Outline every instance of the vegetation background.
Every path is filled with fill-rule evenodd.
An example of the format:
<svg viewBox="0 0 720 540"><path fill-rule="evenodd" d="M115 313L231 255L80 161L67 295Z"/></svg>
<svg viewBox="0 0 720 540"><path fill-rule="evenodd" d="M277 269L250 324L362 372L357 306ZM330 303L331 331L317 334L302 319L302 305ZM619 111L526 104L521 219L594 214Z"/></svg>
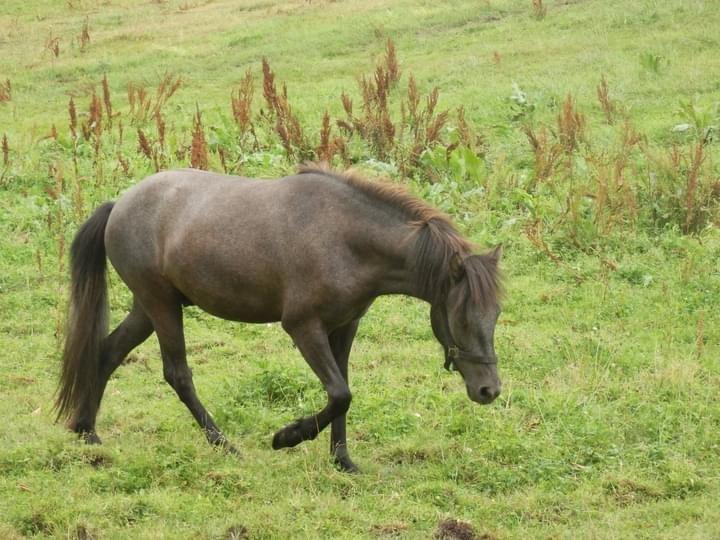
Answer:
<svg viewBox="0 0 720 540"><path fill-rule="evenodd" d="M0 537L117 538L463 537L502 538L720 538L720 371L719 356L720 238L718 233L720 90L720 11L712 0L494 0L412 1L48 0L3 0L0 10L0 412ZM241 325L220 321L191 308L186 313L189 356L200 395L244 456L239 461L209 448L182 404L163 380L154 337L133 353L110 382L97 425L105 446L87 448L53 421L52 406L67 299L67 251L74 232L93 209L159 168L189 166L271 178L288 173L303 159L325 159L398 181L451 215L461 230L481 247L504 243L507 296L496 336L505 391L493 406L471 404L457 375L443 371L440 348L431 336L427 306L407 298L381 298L364 319L350 362L354 400L349 417L350 451L365 473L351 476L335 471L328 457L327 434L290 451L272 452L269 443L274 429L325 401L318 384L278 325ZM129 293L114 275L111 279L112 318L117 323L129 308Z"/></svg>

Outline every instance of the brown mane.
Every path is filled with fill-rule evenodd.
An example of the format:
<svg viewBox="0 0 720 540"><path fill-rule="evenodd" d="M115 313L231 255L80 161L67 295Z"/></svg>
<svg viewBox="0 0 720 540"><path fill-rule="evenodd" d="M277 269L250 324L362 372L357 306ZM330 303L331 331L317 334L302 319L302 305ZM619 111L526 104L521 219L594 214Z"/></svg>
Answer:
<svg viewBox="0 0 720 540"><path fill-rule="evenodd" d="M474 245L461 236L447 215L410 194L404 187L386 182L372 182L353 170L341 171L336 170L323 163L307 163L299 168L298 174L320 174L340 180L371 197L397 208L408 218L408 222L417 230L415 244L411 257L415 270L417 290L422 297L431 299L433 303L444 298L452 282L451 275L451 261L455 255L459 255L464 262L467 277L468 297L483 309L498 306L501 289L501 278L496 262L490 255L484 254L472 256Z"/></svg>

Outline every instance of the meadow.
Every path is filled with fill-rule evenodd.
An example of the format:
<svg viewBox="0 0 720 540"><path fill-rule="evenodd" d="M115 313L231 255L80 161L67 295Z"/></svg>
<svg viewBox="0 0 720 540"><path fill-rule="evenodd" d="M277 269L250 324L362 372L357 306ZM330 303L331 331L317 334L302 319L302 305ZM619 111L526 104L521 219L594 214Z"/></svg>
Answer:
<svg viewBox="0 0 720 540"><path fill-rule="evenodd" d="M395 1L149 0L5 0L0 8L0 418L0 537L105 538L691 538L720 539L720 233L720 37L720 12L712 0L510 0ZM95 208L159 169L191 166L268 179L292 173L303 160L324 160L399 184L449 214L462 232L482 249L502 243L506 294L495 338L504 393L484 408L468 400L460 375L443 370L442 350L431 334L428 305L406 297L380 297L363 320L349 361L353 403L347 420L350 451L362 474L337 472L328 455L328 432L291 450L271 450L273 431L325 402L321 386L279 325L247 325L221 321L191 307L184 311L189 358L200 397L242 455L238 458L210 448L187 410L164 380L155 337L134 351L109 382L97 423L103 446L86 446L54 420L53 405L67 307L69 246L76 230ZM124 318L132 298L117 276L110 273L110 300L114 325Z"/></svg>

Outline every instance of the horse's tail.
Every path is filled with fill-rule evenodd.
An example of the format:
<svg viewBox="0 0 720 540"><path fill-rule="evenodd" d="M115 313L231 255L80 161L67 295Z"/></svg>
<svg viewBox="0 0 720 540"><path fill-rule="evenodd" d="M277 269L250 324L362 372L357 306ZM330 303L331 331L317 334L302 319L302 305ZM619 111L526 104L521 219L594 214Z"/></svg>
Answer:
<svg viewBox="0 0 720 540"><path fill-rule="evenodd" d="M97 405L97 386L99 359L102 341L108 335L109 313L107 298L106 265L106 254L104 240L105 230L114 202L107 202L98 208L95 212L80 228L73 241L71 249L71 290L69 314L62 360L60 379L55 406L58 420L69 417L84 403L92 407Z"/></svg>

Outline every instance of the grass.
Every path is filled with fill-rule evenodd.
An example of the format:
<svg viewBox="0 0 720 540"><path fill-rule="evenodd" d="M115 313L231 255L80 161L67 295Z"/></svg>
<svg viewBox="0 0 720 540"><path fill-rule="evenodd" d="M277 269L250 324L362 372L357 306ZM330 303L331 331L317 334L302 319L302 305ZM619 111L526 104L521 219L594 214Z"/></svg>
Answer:
<svg viewBox="0 0 720 540"><path fill-rule="evenodd" d="M716 538L720 533L720 452L719 343L720 243L712 190L719 180L716 105L720 99L714 32L720 18L712 2L528 1L454 2L236 2L216 0L22 2L7 0L0 15L0 135L5 136L0 177L0 416L7 419L0 433L0 537L143 538L432 537L445 520L460 519L486 538ZM77 226L97 203L113 198L161 164L186 167L194 156L219 170L221 147L234 157L231 101L250 69L256 78L256 107L260 106L261 59L267 57L278 81L286 82L292 110L310 137L318 135L326 109L333 119L345 117L340 94L357 95L357 74L370 72L385 52L388 37L396 43L403 86L412 72L421 96L440 88L439 111L463 105L468 123L483 138L483 156L435 149L420 160L434 181L418 173L404 180L414 192L452 214L462 230L481 246L504 242L508 294L496 335L505 390L496 403L483 408L468 401L458 375L446 373L429 325L428 306L406 298L381 298L364 319L350 361L354 400L349 419L350 452L365 473L351 477L335 470L328 459L328 433L291 451L272 452L269 442L276 428L325 402L320 386L278 325L240 325L214 319L192 308L186 311L188 350L200 396L242 454L240 461L210 449L173 391L163 381L155 338L140 347L110 381L97 426L105 445L87 448L53 421L51 410L67 294L67 247ZM132 119L126 85L154 90L167 73L183 82L163 107L163 136L155 118ZM242 162L242 173L274 176L294 169L278 139ZM103 76L112 100L113 130L96 132L88 113L93 94L104 108ZM119 322L129 307L130 295L115 275L111 276L112 321ZM391 159L380 162L354 142L355 161L367 170L398 171ZM77 134L85 122L89 137L70 135L68 108L70 96L77 107ZM621 144L626 117L638 135L637 142ZM538 171L551 155L560 164ZM138 150L138 128L147 140ZM528 125L539 147L528 142Z"/></svg>

